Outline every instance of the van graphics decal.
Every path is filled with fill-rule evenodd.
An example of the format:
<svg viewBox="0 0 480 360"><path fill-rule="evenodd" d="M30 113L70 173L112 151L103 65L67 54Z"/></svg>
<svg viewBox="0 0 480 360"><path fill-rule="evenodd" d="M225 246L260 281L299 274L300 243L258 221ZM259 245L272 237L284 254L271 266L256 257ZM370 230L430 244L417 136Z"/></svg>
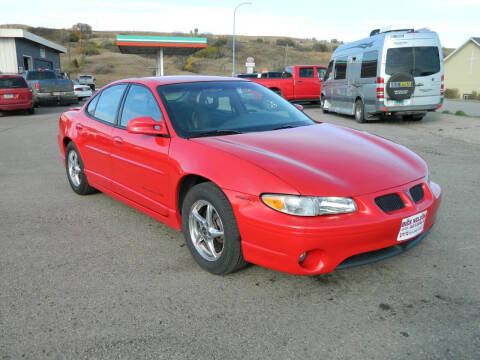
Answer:
<svg viewBox="0 0 480 360"><path fill-rule="evenodd" d="M363 43L358 45L347 48L344 50L358 48L365 49L373 46L374 44L373 40L372 42Z"/></svg>

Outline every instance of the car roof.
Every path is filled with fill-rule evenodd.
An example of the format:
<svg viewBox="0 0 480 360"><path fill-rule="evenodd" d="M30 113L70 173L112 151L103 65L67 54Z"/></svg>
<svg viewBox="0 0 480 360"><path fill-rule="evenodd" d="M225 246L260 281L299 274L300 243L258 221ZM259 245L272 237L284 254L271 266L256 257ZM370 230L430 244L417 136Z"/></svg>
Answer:
<svg viewBox="0 0 480 360"><path fill-rule="evenodd" d="M153 86L182 83L205 82L220 81L247 81L247 80L239 78L216 76L201 76L199 75L195 76L187 75L182 76L172 76L152 77L134 78L130 78L118 80L111 84L117 83L134 82L152 86Z"/></svg>

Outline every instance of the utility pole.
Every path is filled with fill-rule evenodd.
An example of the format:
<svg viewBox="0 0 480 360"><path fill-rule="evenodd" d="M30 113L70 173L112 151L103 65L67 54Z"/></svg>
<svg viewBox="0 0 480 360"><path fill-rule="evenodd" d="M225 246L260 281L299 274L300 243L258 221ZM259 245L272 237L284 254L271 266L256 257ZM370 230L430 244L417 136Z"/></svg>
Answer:
<svg viewBox="0 0 480 360"><path fill-rule="evenodd" d="M233 17L233 27L232 46L232 76L235 76L236 71L235 70L235 26L236 12L239 7L243 5L250 5L253 3L249 2L242 2L235 7Z"/></svg>

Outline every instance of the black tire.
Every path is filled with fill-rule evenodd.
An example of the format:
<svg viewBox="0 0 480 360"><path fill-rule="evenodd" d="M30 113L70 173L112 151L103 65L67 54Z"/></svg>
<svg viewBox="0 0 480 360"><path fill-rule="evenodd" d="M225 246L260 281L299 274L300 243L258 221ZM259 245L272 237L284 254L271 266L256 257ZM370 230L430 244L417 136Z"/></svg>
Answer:
<svg viewBox="0 0 480 360"><path fill-rule="evenodd" d="M93 193L97 191L97 190L89 185L86 177L84 173L84 166L83 161L75 145L71 142L67 144L65 155L66 155L65 160L67 178L74 192L80 195L85 195ZM78 160L79 171L78 174L78 182L74 179L69 170L70 163L71 159L70 154L73 152Z"/></svg>
<svg viewBox="0 0 480 360"><path fill-rule="evenodd" d="M410 99L414 92L415 88L415 79L411 74L407 73L396 73L391 76L386 85L386 91L389 97L394 100L401 100Z"/></svg>
<svg viewBox="0 0 480 360"><path fill-rule="evenodd" d="M325 99L323 95L322 94L320 102L320 106L322 109L323 113L327 113L330 112L326 109L325 108Z"/></svg>
<svg viewBox="0 0 480 360"><path fill-rule="evenodd" d="M204 269L214 274L221 275L232 273L241 269L247 265L246 261L244 260L241 245L241 240L235 217L230 203L224 193L214 184L210 182L205 182L194 186L187 193L182 206L182 223L185 240L190 251L196 262ZM200 252L194 244L195 234L191 235L191 222L190 217L195 218L192 213L198 204L204 202L213 206L213 210L223 226L223 235L221 239L222 250L216 259L208 260ZM197 244L202 242L206 245L206 241L200 240Z"/></svg>
<svg viewBox="0 0 480 360"><path fill-rule="evenodd" d="M406 121L420 121L424 118L425 114L420 114L416 115L407 115L403 116L403 120Z"/></svg>
<svg viewBox="0 0 480 360"><path fill-rule="evenodd" d="M27 110L27 114L32 115L35 113L35 108L33 107Z"/></svg>
<svg viewBox="0 0 480 360"><path fill-rule="evenodd" d="M355 120L359 123L363 123L365 122L364 107L363 101L361 99L357 99L355 103L355 107L354 112Z"/></svg>

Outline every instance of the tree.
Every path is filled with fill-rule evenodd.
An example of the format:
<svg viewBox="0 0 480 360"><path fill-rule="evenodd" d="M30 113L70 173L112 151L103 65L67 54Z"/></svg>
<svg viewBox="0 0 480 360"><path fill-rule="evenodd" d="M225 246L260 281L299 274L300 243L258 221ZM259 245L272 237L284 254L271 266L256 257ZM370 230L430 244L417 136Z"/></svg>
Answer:
<svg viewBox="0 0 480 360"><path fill-rule="evenodd" d="M80 38L83 39L88 38L92 33L92 28L89 24L83 23L78 23L72 26L72 32Z"/></svg>

